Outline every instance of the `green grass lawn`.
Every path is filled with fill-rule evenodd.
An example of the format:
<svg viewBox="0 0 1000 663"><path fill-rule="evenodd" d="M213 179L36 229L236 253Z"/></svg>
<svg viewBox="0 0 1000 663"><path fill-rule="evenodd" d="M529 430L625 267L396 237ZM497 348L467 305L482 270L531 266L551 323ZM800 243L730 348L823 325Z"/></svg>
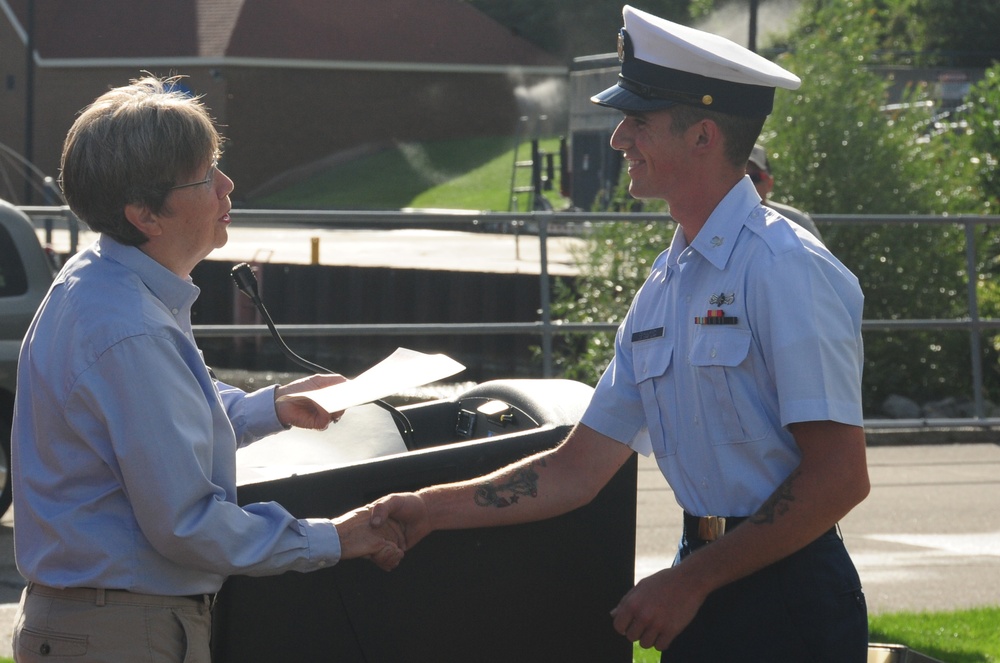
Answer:
<svg viewBox="0 0 1000 663"><path fill-rule="evenodd" d="M512 176L516 178L516 186L530 185L530 168L514 169L514 143L509 137L482 138L397 145L318 172L278 192L248 201L250 207L301 209L398 209L408 207L508 211L510 207ZM545 193L555 209L565 207L566 201L558 195L558 183L553 192ZM558 153L559 139L540 140L540 151ZM530 160L530 143L525 143L518 147L517 161ZM527 194L520 194L518 207L522 212L528 209Z"/></svg>
<svg viewBox="0 0 1000 663"><path fill-rule="evenodd" d="M988 607L950 612L909 612L889 613L869 616L869 641L875 643L901 644L923 654L947 663L1000 663L1000 607ZM646 650L635 645L632 663L659 663L659 653L655 650Z"/></svg>
<svg viewBox="0 0 1000 663"><path fill-rule="evenodd" d="M904 644L915 650L948 663L967 663L1000 662L1000 606L965 610L955 612L893 613L873 616L870 620L870 641Z"/></svg>

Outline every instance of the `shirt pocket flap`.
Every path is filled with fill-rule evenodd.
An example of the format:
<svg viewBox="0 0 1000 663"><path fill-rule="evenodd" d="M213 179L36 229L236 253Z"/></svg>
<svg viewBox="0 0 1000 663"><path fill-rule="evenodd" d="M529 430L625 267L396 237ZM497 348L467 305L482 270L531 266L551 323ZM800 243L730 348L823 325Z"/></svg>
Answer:
<svg viewBox="0 0 1000 663"><path fill-rule="evenodd" d="M751 331L744 329L731 329L709 329L696 334L692 347L690 357L691 364L695 366L711 366L734 367L739 365L748 357L751 339Z"/></svg>
<svg viewBox="0 0 1000 663"><path fill-rule="evenodd" d="M661 376L665 374L670 364L673 352L673 343L666 339L659 339L642 342L633 346L633 355L635 379L637 383L653 378Z"/></svg>

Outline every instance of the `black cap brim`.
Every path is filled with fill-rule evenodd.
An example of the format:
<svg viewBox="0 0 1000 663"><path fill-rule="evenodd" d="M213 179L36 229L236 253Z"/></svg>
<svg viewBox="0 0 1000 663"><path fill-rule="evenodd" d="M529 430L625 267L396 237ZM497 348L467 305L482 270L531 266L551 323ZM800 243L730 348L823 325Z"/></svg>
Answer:
<svg viewBox="0 0 1000 663"><path fill-rule="evenodd" d="M616 84L591 97L592 103L626 112L645 112L659 110L674 106L677 102L671 100L646 98L638 95Z"/></svg>

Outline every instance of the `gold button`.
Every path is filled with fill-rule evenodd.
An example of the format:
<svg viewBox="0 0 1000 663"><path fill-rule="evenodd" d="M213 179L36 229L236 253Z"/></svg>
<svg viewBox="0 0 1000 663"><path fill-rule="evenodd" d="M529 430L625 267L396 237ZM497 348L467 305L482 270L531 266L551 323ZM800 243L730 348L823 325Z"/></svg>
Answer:
<svg viewBox="0 0 1000 663"><path fill-rule="evenodd" d="M702 103L707 106L712 105L713 101L714 101L712 96L710 95L704 95L702 98Z"/></svg>

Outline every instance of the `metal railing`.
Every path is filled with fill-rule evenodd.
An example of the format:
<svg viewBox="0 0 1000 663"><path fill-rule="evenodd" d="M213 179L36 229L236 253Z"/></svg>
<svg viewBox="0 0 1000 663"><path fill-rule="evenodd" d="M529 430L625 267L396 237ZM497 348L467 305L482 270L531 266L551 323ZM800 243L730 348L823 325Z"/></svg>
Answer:
<svg viewBox="0 0 1000 663"><path fill-rule="evenodd" d="M241 225L268 228L283 227L301 229L363 228L368 229L410 227L477 231L505 228L528 239L537 239L540 251L539 274L540 321L522 323L362 324L277 325L282 335L297 337L339 337L365 335L389 335L402 336L459 334L476 335L518 334L539 336L542 359L542 377L553 377L553 338L557 335L616 331L618 323L577 323L552 320L548 248L548 239L554 233L582 234L593 224L608 222L644 223L664 220L663 214L648 213L553 212L549 211L514 213L448 210L376 211L285 210L238 209ZM966 330L969 335L975 416L961 419L866 419L866 426L879 428L978 427L1000 427L1000 418L985 416L982 343L983 331L1000 329L1000 319L981 319L975 278L967 278L967 317L955 319L864 319L862 331L919 330ZM975 276L977 260L974 232L976 225L1000 225L1000 216L876 215L811 215L818 223L857 224L929 224L961 226L965 232L966 274ZM51 233L55 230L69 230L71 237L71 252L76 250L75 240L78 236L78 223L67 207L21 207L37 227ZM265 325L195 325L196 336L204 338L242 338L266 336L269 332Z"/></svg>

